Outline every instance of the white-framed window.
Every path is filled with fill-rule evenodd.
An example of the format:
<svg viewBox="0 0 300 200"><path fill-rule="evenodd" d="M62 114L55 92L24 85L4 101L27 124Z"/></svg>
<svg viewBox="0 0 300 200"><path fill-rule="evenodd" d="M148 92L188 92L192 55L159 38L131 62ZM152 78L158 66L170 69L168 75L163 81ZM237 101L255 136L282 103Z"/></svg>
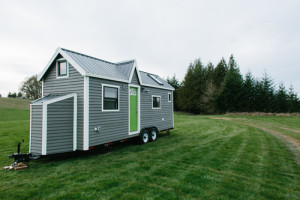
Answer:
<svg viewBox="0 0 300 200"><path fill-rule="evenodd" d="M56 65L56 77L59 78L67 78L69 75L69 63L64 59L58 59Z"/></svg>
<svg viewBox="0 0 300 200"><path fill-rule="evenodd" d="M172 101L172 97L171 93L168 93L168 102L171 102Z"/></svg>
<svg viewBox="0 0 300 200"><path fill-rule="evenodd" d="M152 109L161 109L161 96L156 95L152 95Z"/></svg>
<svg viewBox="0 0 300 200"><path fill-rule="evenodd" d="M120 87L115 85L103 84L102 85L102 111L119 111L119 97Z"/></svg>

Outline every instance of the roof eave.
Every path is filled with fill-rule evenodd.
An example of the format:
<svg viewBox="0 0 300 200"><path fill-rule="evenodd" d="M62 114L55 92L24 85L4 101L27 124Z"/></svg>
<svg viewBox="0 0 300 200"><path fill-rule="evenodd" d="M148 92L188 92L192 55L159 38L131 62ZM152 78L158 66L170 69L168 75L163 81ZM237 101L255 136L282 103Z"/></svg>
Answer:
<svg viewBox="0 0 300 200"><path fill-rule="evenodd" d="M38 76L38 81L41 81L43 78L45 74L50 67L54 61L58 54L60 54L83 76L87 74L86 73L72 58L59 47L58 47L54 54L43 70Z"/></svg>

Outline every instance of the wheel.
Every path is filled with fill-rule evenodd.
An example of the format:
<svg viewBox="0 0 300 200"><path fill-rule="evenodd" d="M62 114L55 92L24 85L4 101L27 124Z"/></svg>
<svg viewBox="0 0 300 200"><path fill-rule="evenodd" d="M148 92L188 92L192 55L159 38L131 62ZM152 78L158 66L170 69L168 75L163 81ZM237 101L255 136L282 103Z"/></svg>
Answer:
<svg viewBox="0 0 300 200"><path fill-rule="evenodd" d="M158 135L158 130L156 128L152 128L151 130L150 128L150 141L154 141L157 140L157 135L158 137L157 133Z"/></svg>
<svg viewBox="0 0 300 200"><path fill-rule="evenodd" d="M139 139L140 139L140 143L143 144L145 144L149 142L149 131L146 129L144 129L141 133Z"/></svg>
<svg viewBox="0 0 300 200"><path fill-rule="evenodd" d="M168 129L166 133L167 136L170 135L170 131Z"/></svg>

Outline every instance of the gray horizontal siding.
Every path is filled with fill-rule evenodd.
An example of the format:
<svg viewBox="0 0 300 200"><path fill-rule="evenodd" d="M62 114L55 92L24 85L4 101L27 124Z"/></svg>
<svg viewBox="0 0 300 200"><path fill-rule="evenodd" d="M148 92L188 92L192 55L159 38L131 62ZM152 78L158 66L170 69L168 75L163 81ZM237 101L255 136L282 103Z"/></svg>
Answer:
<svg viewBox="0 0 300 200"><path fill-rule="evenodd" d="M141 128L153 126L157 126L158 130L163 130L171 128L173 128L173 100L172 102L168 102L168 93L173 92L166 90L162 89L158 89L149 87L145 87L146 90L149 90L149 92L143 92L141 95ZM152 95L156 95L161 96L161 109L152 109ZM162 120L164 117L164 121Z"/></svg>
<svg viewBox="0 0 300 200"><path fill-rule="evenodd" d="M41 155L42 153L42 122L43 110L43 106L41 105L32 105L31 108L31 147L30 151L32 154Z"/></svg>
<svg viewBox="0 0 300 200"><path fill-rule="evenodd" d="M132 79L131 84L141 85L140 84L138 78L136 69L135 69Z"/></svg>
<svg viewBox="0 0 300 200"><path fill-rule="evenodd" d="M47 154L61 153L73 151L73 121L74 97L50 104L47 107Z"/></svg>
<svg viewBox="0 0 300 200"><path fill-rule="evenodd" d="M123 139L132 137L128 135L128 84L100 79L90 77L89 84L90 82L89 89L90 96L89 99L89 146L92 146ZM120 86L120 100L119 111L113 112L102 112L102 84L109 84L113 85ZM95 132L93 128L101 126L101 132Z"/></svg>
<svg viewBox="0 0 300 200"><path fill-rule="evenodd" d="M56 79L56 62L53 62L53 63L47 72L44 77L44 96L48 94L62 94L77 93L77 149L82 150L83 150L83 102L84 82L84 78L71 64L69 67L69 77L67 78L60 79Z"/></svg>
<svg viewBox="0 0 300 200"><path fill-rule="evenodd" d="M129 124L128 97L128 84L94 78L90 78L89 93L90 93L89 104L89 136L90 134L89 146L93 146L127 138L137 136L135 135L128 135ZM173 102L168 102L168 93L172 92L168 90L152 88L145 88L150 91L141 93L141 128L152 126L156 126L160 130L168 129L173 127ZM120 86L120 111L112 112L102 112L102 84L108 84ZM161 96L161 109L152 109L152 95L157 95ZM134 73L132 84L139 84L136 73ZM100 133L93 130L96 126L101 126L101 130ZM163 117L165 121L161 121Z"/></svg>

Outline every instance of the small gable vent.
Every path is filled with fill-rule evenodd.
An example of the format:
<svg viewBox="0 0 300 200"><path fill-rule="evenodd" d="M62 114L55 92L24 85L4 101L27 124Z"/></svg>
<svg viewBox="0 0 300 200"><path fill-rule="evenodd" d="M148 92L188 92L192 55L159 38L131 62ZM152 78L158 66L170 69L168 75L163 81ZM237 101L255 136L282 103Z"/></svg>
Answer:
<svg viewBox="0 0 300 200"><path fill-rule="evenodd" d="M159 80L158 80L157 76L156 76L152 74L148 74L148 76L149 76L156 82L161 85L163 85L163 83Z"/></svg>

